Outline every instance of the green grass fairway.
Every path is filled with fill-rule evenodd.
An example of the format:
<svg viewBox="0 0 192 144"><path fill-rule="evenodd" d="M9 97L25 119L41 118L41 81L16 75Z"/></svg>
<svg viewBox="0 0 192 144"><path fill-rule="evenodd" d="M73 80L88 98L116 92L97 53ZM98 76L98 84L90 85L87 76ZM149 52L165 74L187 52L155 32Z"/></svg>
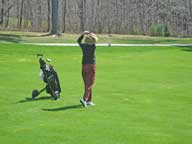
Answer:
<svg viewBox="0 0 192 144"><path fill-rule="evenodd" d="M0 143L3 144L192 144L192 78L192 47L97 47L97 76L93 91L93 98L96 105L95 107L84 108L80 105L79 100L83 93L83 82L81 76L81 51L79 47L56 47L36 46L17 44L5 44L1 43L0 48L0 110ZM35 100L30 100L32 89L42 89L44 84L39 78L39 65L36 54L41 53L53 59L53 64L59 75L62 89L61 100L55 101L50 99L49 95L44 92Z"/></svg>

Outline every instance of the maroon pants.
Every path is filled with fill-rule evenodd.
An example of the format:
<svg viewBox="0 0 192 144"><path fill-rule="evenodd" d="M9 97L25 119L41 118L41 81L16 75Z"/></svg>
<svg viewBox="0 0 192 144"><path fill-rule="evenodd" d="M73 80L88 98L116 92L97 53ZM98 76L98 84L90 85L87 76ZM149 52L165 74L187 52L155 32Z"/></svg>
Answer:
<svg viewBox="0 0 192 144"><path fill-rule="evenodd" d="M92 87L94 83L96 70L96 65L94 64L83 64L82 67L82 75L84 82L85 89L83 98L84 98L85 101L91 101L92 99Z"/></svg>

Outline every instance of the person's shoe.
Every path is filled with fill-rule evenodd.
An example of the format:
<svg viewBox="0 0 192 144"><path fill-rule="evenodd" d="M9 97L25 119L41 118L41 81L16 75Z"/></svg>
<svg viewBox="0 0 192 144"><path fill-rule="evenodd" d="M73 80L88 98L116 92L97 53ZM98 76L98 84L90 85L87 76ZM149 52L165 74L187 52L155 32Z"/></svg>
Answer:
<svg viewBox="0 0 192 144"><path fill-rule="evenodd" d="M95 105L92 101L88 101L87 104L87 105L94 106Z"/></svg>
<svg viewBox="0 0 192 144"><path fill-rule="evenodd" d="M87 107L87 102L82 98L81 100L80 98L80 103L85 107Z"/></svg>

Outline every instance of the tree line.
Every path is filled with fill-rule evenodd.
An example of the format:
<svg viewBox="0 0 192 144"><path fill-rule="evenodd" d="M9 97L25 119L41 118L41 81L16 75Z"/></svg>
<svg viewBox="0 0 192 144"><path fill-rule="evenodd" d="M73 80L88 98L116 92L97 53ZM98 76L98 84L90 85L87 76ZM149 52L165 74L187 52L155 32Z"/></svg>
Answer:
<svg viewBox="0 0 192 144"><path fill-rule="evenodd" d="M192 0L0 0L0 30L13 30L36 31L41 32L64 33L78 33L83 31L88 30L92 31L96 33L121 34L136 34L158 36L165 36L188 37L192 37Z"/></svg>

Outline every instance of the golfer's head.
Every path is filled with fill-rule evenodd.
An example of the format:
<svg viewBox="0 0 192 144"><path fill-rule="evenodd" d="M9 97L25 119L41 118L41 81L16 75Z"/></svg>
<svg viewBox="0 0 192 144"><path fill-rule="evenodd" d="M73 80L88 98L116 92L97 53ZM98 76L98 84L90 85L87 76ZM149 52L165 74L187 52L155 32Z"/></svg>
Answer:
<svg viewBox="0 0 192 144"><path fill-rule="evenodd" d="M86 35L85 39L85 43L88 44L95 44L96 43L98 39L96 35L92 33L88 33L90 34Z"/></svg>

